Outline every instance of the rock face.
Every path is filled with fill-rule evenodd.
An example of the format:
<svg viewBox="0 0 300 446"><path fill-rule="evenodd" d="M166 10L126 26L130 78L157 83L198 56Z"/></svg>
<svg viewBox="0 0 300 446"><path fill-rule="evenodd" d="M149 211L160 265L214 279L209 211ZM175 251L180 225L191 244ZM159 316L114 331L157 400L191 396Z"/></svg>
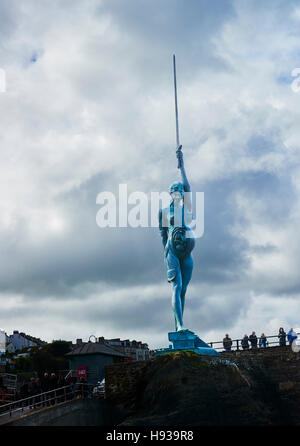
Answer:
<svg viewBox="0 0 300 446"><path fill-rule="evenodd" d="M278 356L276 360L269 360L270 364L279 361L272 372L265 354L265 360L257 357L251 352L241 352L240 358L233 352L217 358L206 356L200 356L193 352L177 352L163 355L149 361L107 366L105 370L106 382L106 399L122 409L124 420L121 425L144 426L226 426L297 424L298 417L291 414L297 406L299 414L300 394L291 393L298 386L279 368L284 364L286 368L292 365ZM290 398L285 397L290 393Z"/></svg>

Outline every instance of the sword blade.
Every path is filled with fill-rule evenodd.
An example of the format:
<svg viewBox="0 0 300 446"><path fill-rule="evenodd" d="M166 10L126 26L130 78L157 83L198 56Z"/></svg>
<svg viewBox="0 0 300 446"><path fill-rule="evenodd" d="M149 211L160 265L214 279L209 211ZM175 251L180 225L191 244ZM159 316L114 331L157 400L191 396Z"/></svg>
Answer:
<svg viewBox="0 0 300 446"><path fill-rule="evenodd" d="M177 149L179 146L179 133L178 116L178 112L177 95L177 91L176 72L176 66L175 53L173 56L173 65L174 79L174 83L175 101L175 110L176 128L176 139Z"/></svg>

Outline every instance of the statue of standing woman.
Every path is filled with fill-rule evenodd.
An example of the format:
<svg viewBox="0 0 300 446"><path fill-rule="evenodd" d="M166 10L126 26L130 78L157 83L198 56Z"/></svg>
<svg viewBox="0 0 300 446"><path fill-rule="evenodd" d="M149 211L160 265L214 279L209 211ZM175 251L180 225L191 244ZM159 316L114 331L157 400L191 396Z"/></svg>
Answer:
<svg viewBox="0 0 300 446"><path fill-rule="evenodd" d="M170 186L169 191L171 198L170 206L159 211L159 228L164 248L165 260L167 268L167 278L172 287L172 304L175 320L175 331L181 331L185 330L183 323L183 316L187 287L192 277L193 265L192 251L195 245L195 239L189 226L192 221L192 208L191 189L185 172L182 149L181 151L182 146L179 146L176 152L182 182L175 182Z"/></svg>

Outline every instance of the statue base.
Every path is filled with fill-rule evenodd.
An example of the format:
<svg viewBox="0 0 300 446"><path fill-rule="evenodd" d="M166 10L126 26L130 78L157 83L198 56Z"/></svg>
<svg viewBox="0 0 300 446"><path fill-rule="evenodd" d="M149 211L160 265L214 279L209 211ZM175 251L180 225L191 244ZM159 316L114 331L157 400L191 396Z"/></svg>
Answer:
<svg viewBox="0 0 300 446"><path fill-rule="evenodd" d="M168 339L174 345L169 345L169 348L155 350L157 356L167 353L173 353L177 351L187 350L192 351L198 354L203 355L211 355L218 356L221 354L218 352L203 341L194 333L187 329L179 331L168 333Z"/></svg>

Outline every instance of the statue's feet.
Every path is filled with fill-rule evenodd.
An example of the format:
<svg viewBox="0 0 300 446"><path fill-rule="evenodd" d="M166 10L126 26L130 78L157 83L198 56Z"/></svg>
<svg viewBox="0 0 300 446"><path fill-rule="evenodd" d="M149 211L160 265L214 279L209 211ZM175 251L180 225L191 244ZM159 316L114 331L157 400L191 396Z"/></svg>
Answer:
<svg viewBox="0 0 300 446"><path fill-rule="evenodd" d="M184 326L180 326L177 328L177 332L182 331L187 331L189 330L183 327Z"/></svg>

